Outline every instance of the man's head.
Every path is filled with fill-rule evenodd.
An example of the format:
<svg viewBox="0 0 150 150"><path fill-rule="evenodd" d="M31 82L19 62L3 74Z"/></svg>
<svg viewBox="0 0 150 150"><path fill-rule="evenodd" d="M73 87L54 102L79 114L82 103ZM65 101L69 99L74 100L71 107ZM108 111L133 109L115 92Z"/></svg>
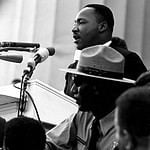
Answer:
<svg viewBox="0 0 150 150"><path fill-rule="evenodd" d="M146 147L149 145L150 139L150 116L149 118L150 110L150 88L148 87L133 87L135 88L131 88L125 92L118 98L116 103L117 107L115 115L115 116L116 136L119 141L119 144L120 150L131 150L136 149L139 147Z"/></svg>
<svg viewBox="0 0 150 150"><path fill-rule="evenodd" d="M116 46L120 48L126 49L127 51L128 47L127 44L125 40L119 37L115 36L111 38L113 39L110 41L112 41L111 46L111 47L115 47Z"/></svg>
<svg viewBox="0 0 150 150"><path fill-rule="evenodd" d="M137 78L135 85L136 83L136 86L150 86L150 71L147 71L143 73Z"/></svg>
<svg viewBox="0 0 150 150"><path fill-rule="evenodd" d="M4 143L6 150L44 150L45 146L46 138L45 131L41 124L38 121L31 118L24 117L20 117L18 118L14 118L9 121L6 123L5 132L5 138Z"/></svg>
<svg viewBox="0 0 150 150"><path fill-rule="evenodd" d="M94 115L100 118L103 117L112 111L115 107L115 99L125 90L133 85L133 80L132 82L128 80L123 79L124 67L124 58L120 53L113 49L109 47L97 45L98 46L94 46L86 48L87 49L82 50L79 61L77 67L77 69L68 69L64 71L66 71L73 74L74 85L72 87L72 93L75 95L73 96L76 100L80 110L85 111L92 111Z"/></svg>
<svg viewBox="0 0 150 150"><path fill-rule="evenodd" d="M103 44L111 40L114 24L114 18L111 10L107 7L103 5L95 4L89 4L79 11L79 12L76 16L74 25L72 30L73 34L74 42L79 50L83 50L82 49L87 47L96 45Z"/></svg>

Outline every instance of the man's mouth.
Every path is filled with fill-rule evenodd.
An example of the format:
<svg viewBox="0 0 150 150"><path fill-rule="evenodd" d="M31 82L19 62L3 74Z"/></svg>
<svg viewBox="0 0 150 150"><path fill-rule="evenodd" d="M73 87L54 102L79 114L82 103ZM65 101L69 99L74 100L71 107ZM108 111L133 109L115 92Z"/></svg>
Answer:
<svg viewBox="0 0 150 150"><path fill-rule="evenodd" d="M80 39L81 38L77 35L75 35L73 36L74 40L74 43L78 43Z"/></svg>
<svg viewBox="0 0 150 150"><path fill-rule="evenodd" d="M80 39L76 39L75 38L74 43L78 44Z"/></svg>

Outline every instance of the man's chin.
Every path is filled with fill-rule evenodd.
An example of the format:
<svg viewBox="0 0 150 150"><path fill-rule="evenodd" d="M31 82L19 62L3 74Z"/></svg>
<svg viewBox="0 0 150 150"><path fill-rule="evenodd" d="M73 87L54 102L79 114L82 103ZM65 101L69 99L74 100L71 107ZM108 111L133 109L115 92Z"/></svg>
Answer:
<svg viewBox="0 0 150 150"><path fill-rule="evenodd" d="M89 112L90 110L90 109L84 106L79 105L79 109L80 111Z"/></svg>
<svg viewBox="0 0 150 150"><path fill-rule="evenodd" d="M83 45L75 43L76 44L76 48L79 50L81 50L85 47Z"/></svg>

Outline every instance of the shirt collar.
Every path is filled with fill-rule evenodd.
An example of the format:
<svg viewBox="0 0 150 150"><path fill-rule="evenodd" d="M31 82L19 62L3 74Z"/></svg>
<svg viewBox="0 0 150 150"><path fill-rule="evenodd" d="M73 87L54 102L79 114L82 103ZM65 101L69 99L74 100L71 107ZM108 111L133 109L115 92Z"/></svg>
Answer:
<svg viewBox="0 0 150 150"><path fill-rule="evenodd" d="M79 60L80 56L82 50L75 50L74 58L74 62L76 60ZM104 44L102 45L105 46L109 46L110 45L112 41L109 41Z"/></svg>
<svg viewBox="0 0 150 150"><path fill-rule="evenodd" d="M79 60L81 52L81 50L75 50L74 59L74 61Z"/></svg>
<svg viewBox="0 0 150 150"><path fill-rule="evenodd" d="M111 41L109 41L104 44L102 45L105 46L111 46L109 45L113 42Z"/></svg>
<svg viewBox="0 0 150 150"><path fill-rule="evenodd" d="M109 129L113 127L114 123L114 111L116 110L114 110L106 116L100 120L101 132L102 130L103 135L105 135L108 131Z"/></svg>

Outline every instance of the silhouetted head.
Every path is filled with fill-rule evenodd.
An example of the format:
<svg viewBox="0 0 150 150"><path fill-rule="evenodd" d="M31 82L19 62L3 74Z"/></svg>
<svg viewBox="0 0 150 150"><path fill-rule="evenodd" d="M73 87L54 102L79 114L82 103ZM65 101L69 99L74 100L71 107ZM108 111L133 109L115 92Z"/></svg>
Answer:
<svg viewBox="0 0 150 150"><path fill-rule="evenodd" d="M38 121L31 118L25 117L17 117L19 118L14 118L9 121L6 123L5 132L5 137L4 144L6 149L9 150L44 150L45 146L46 138L45 131L41 124Z"/></svg>
<svg viewBox="0 0 150 150"><path fill-rule="evenodd" d="M121 149L126 149L131 150L136 149L139 147L146 147L149 145L150 139L150 116L149 118L150 110L150 87L146 86L144 87L137 87L131 88L125 92L117 99L116 103L117 107L115 115L115 117L116 135L119 141L119 145Z"/></svg>
<svg viewBox="0 0 150 150"><path fill-rule="evenodd" d="M135 84L137 85L135 86L150 86L150 71L149 71L142 73L137 79Z"/></svg>

